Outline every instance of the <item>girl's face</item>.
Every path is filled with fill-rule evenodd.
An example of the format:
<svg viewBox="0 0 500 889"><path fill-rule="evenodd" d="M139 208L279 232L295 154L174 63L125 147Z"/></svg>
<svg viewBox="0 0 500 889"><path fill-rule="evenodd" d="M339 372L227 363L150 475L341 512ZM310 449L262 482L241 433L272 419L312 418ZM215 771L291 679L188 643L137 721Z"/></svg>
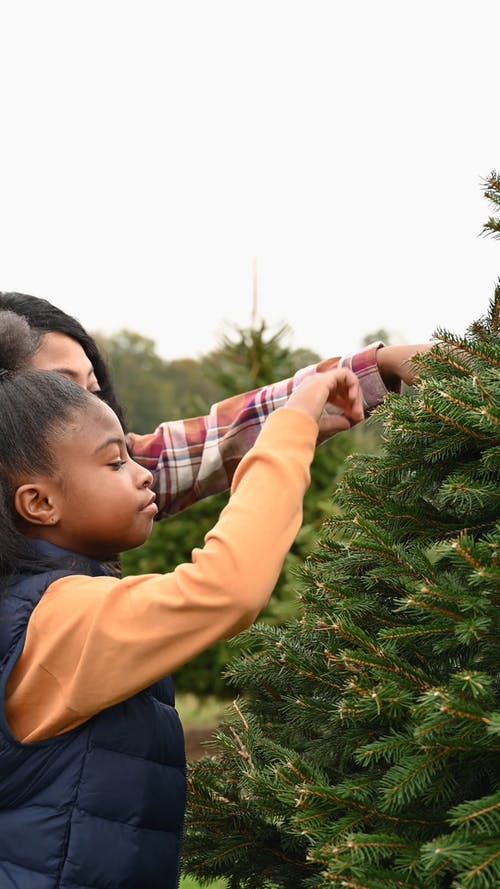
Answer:
<svg viewBox="0 0 500 889"><path fill-rule="evenodd" d="M30 521L30 534L70 550L101 560L105 559L118 552L141 545L149 536L157 509L151 486L153 480L150 472L130 458L120 423L112 410L98 399L89 399L87 407L74 415L69 425L55 433L55 445L57 449L57 470L54 478L41 480L40 500L44 503L43 521Z"/></svg>
<svg viewBox="0 0 500 889"><path fill-rule="evenodd" d="M93 366L82 347L78 342L65 334L57 332L49 332L43 335L40 345L31 362L31 366L36 369L56 371L70 378L79 385L93 393L99 393L99 385L95 375Z"/></svg>

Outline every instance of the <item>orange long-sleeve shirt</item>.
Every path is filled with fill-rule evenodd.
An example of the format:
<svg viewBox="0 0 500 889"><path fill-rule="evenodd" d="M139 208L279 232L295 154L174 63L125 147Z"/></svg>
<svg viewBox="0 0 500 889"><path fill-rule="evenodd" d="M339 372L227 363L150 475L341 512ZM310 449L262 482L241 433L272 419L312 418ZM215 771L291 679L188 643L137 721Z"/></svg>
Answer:
<svg viewBox="0 0 500 889"><path fill-rule="evenodd" d="M284 558L301 526L303 497L310 480L309 469L313 456L319 427L302 412L282 407L268 418L255 444L239 464L232 483L231 496L216 525L206 535L203 548L193 550L191 563L183 564L167 575L151 574L120 579L106 576L92 577L76 575L59 579L48 587L29 619L24 649L7 682L5 706L8 723L17 740L30 742L58 735L81 724L101 710L127 698L173 671L219 639L232 636L251 624L268 601L280 573Z"/></svg>

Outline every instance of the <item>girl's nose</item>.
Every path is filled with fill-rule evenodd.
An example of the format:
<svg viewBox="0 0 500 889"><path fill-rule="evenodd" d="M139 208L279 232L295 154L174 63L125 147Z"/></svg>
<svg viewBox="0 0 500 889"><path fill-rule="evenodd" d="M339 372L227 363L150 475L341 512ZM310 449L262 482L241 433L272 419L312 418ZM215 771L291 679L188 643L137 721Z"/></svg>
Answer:
<svg viewBox="0 0 500 889"><path fill-rule="evenodd" d="M153 477L152 473L148 470L143 470L145 474L145 476L142 485L144 488L148 488L152 486L153 481Z"/></svg>
<svg viewBox="0 0 500 889"><path fill-rule="evenodd" d="M142 466L137 462L137 461L131 460L135 464L135 468L138 478L137 483L139 487L146 488L151 487L153 483L153 475L149 470Z"/></svg>

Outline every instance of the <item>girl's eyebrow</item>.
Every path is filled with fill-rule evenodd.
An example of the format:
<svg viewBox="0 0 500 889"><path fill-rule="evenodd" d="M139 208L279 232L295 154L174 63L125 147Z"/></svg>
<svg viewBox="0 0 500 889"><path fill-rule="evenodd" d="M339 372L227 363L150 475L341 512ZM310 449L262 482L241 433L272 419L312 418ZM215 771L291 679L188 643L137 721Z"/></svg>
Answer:
<svg viewBox="0 0 500 889"><path fill-rule="evenodd" d="M117 445L120 447L124 447L125 443L123 438L119 436L111 436L95 448L94 453L95 454L105 449L111 445Z"/></svg>

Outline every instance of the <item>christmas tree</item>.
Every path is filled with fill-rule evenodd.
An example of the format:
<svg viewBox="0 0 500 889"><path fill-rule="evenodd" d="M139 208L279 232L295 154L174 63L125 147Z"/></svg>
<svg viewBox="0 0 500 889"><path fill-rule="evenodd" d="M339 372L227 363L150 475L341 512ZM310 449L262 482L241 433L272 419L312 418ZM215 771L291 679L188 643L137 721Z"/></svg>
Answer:
<svg viewBox="0 0 500 889"><path fill-rule="evenodd" d="M402 396L390 395L375 414L383 430L383 452L377 456L351 456L334 496L341 515L324 523L317 548L305 562L300 581L301 609L298 618L281 629L258 623L245 634L246 654L232 663L230 678L239 694L227 719L218 730L213 752L191 766L184 869L203 881L226 876L230 889L335 889L492 889L500 887L500 339L500 281L484 317L475 320L462 336L438 329L432 351L418 358L419 376L414 390ZM485 182L485 197L500 207L500 178L494 171ZM491 216L484 231L500 235L499 219Z"/></svg>

